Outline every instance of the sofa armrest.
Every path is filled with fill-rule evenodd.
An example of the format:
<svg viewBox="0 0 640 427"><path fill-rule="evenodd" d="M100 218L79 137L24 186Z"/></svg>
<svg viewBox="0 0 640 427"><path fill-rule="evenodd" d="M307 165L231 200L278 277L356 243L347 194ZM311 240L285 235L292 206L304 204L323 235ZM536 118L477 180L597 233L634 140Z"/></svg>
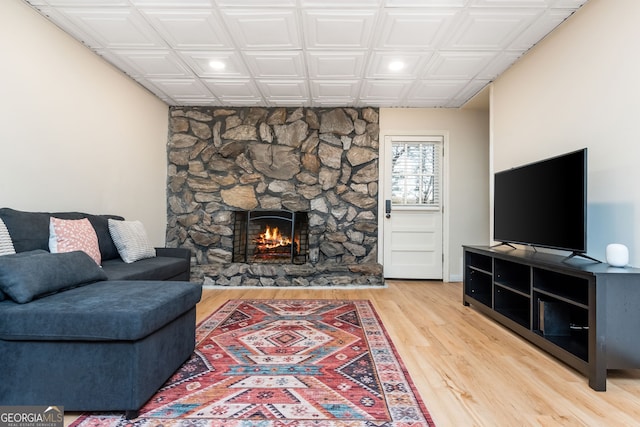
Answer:
<svg viewBox="0 0 640 427"><path fill-rule="evenodd" d="M191 250L186 248L172 248L159 247L155 248L157 257L170 257L179 258L183 259L187 261L186 265L186 269L183 273L167 280L180 280L189 281L191 273Z"/></svg>
<svg viewBox="0 0 640 427"><path fill-rule="evenodd" d="M190 263L191 257L191 250L186 248L174 248L158 247L154 249L156 250L156 255L160 257L173 257L187 259Z"/></svg>

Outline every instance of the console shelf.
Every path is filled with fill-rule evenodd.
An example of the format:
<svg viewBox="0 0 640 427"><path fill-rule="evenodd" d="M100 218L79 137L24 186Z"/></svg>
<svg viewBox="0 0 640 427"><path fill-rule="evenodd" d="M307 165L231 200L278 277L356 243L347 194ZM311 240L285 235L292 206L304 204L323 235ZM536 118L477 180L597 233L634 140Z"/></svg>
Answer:
<svg viewBox="0 0 640 427"><path fill-rule="evenodd" d="M608 265L575 258L565 260L563 256L548 253L504 247L464 246L464 280L463 305L470 305L507 327L588 377L590 387L598 391L606 391L607 369L640 369L640 340L635 339L640 326L640 269L628 268L613 268Z"/></svg>

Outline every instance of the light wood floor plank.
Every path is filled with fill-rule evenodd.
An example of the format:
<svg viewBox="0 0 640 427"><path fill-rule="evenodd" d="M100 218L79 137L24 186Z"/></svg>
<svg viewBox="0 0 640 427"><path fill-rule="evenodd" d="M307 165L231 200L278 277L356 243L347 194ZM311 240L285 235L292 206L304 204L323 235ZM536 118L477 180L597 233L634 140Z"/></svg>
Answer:
<svg viewBox="0 0 640 427"><path fill-rule="evenodd" d="M625 371L610 371L606 392L596 392L589 388L585 377L473 309L462 305L462 284L424 281L397 281L388 281L388 288L338 289L273 288L257 289L206 289L197 308L197 322L203 320L228 300L241 298L260 299L280 298L367 299L372 302L436 424L441 427L456 426L506 426L640 426L640 374L637 370ZM66 424L77 417L70 413L65 419Z"/></svg>

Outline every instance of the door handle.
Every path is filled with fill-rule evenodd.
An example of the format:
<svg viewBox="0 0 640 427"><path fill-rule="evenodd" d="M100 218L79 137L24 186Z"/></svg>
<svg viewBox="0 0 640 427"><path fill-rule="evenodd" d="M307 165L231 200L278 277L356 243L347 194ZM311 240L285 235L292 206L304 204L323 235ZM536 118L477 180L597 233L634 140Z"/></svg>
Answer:
<svg viewBox="0 0 640 427"><path fill-rule="evenodd" d="M387 220L389 217L390 219L391 209L391 200L386 200L385 203L385 210Z"/></svg>

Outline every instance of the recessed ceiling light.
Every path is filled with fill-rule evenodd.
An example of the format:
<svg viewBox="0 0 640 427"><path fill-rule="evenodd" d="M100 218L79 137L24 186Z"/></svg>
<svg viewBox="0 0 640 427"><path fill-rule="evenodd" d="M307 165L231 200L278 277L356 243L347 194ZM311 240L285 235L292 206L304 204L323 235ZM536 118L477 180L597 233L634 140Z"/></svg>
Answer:
<svg viewBox="0 0 640 427"><path fill-rule="evenodd" d="M398 71L402 70L405 66L405 63L399 60L394 61L390 62L388 66L389 70L394 71Z"/></svg>
<svg viewBox="0 0 640 427"><path fill-rule="evenodd" d="M226 66L227 65L223 62L218 60L212 60L209 62L209 66L215 70L224 70Z"/></svg>

